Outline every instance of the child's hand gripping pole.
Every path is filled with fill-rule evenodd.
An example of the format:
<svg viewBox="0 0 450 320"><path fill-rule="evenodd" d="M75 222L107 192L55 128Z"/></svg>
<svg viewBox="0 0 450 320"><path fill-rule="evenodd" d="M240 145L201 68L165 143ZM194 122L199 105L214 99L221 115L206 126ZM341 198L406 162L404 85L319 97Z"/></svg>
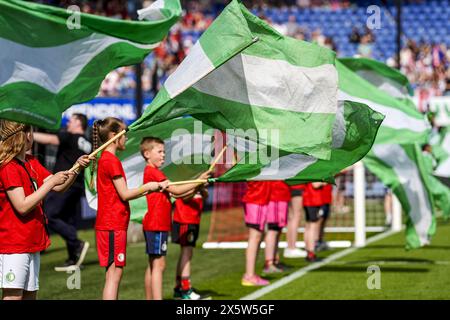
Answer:
<svg viewBox="0 0 450 320"><path fill-rule="evenodd" d="M118 139L128 131L128 129L125 129L123 130L117 134L112 138L95 150L90 154L89 153L89 158L91 158L95 157L98 153L102 151L106 148L112 143ZM69 171L70 172L76 172L79 170L80 166L77 162Z"/></svg>

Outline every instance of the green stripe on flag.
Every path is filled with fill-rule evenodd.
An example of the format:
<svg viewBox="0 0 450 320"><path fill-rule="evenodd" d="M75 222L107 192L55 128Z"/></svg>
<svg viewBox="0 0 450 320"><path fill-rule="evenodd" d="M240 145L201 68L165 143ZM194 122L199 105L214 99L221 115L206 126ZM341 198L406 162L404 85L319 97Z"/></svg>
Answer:
<svg viewBox="0 0 450 320"><path fill-rule="evenodd" d="M374 111L365 105L347 101L341 102L333 128L333 147L330 160L321 160L305 154L294 154L279 150L271 150L268 161L262 157L258 156L258 163L254 163L256 155L269 155L261 144L256 152L251 150L245 153L237 164L223 175L215 180L221 182L260 180L284 180L290 183L300 183L314 181L322 181L333 182L336 174L363 158L371 148L383 118L381 114Z"/></svg>

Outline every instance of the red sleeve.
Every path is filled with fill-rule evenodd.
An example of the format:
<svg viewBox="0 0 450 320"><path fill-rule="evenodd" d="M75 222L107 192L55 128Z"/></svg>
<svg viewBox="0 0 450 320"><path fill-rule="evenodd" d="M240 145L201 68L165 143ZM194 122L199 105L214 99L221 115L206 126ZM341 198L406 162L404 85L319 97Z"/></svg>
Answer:
<svg viewBox="0 0 450 320"><path fill-rule="evenodd" d="M108 174L111 179L112 179L119 176L124 176L124 173L122 165L120 161L121 160L111 158L109 161L105 161L104 163L106 166L105 170Z"/></svg>
<svg viewBox="0 0 450 320"><path fill-rule="evenodd" d="M10 165L10 166L7 165L6 167L2 168L0 174L0 178L2 181L4 189L7 190L11 188L18 187L23 187L23 182L22 180L17 166Z"/></svg>
<svg viewBox="0 0 450 320"><path fill-rule="evenodd" d="M145 170L144 171L144 183L153 182L151 181L161 182L167 180L167 178L163 172L155 168L149 167L151 166L146 166Z"/></svg>
<svg viewBox="0 0 450 320"><path fill-rule="evenodd" d="M43 183L43 181L49 176L53 174L48 170L35 158L30 164L38 175L38 179Z"/></svg>

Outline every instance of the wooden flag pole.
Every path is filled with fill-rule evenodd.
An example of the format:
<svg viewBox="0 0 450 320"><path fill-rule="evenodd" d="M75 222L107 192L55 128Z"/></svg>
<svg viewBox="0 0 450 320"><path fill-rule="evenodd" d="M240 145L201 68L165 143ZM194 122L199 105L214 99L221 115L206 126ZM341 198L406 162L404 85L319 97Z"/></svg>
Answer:
<svg viewBox="0 0 450 320"><path fill-rule="evenodd" d="M210 166L208 171L212 171L217 163L220 159L223 154L226 150L227 149L227 145L225 145L218 155L213 161Z"/></svg>
<svg viewBox="0 0 450 320"><path fill-rule="evenodd" d="M89 158L90 158L97 155L98 153L102 151L106 148L112 143L118 139L122 136L128 131L124 129L98 148L91 153L89 154ZM77 163L68 171L71 172L76 172L80 167L81 166Z"/></svg>
<svg viewBox="0 0 450 320"><path fill-rule="evenodd" d="M169 186L176 185L181 185L185 184L196 183L200 184L208 182L208 180L206 179L197 179L193 180L187 180L183 181L171 182L167 185ZM226 144L217 156L212 162L208 170L208 171L212 171L219 160L223 154L226 150L227 149L227 145Z"/></svg>
<svg viewBox="0 0 450 320"><path fill-rule="evenodd" d="M167 185L169 186L176 185L188 184L192 183L196 183L200 184L208 182L208 180L206 179L198 179L194 180L187 180L183 181L171 182Z"/></svg>

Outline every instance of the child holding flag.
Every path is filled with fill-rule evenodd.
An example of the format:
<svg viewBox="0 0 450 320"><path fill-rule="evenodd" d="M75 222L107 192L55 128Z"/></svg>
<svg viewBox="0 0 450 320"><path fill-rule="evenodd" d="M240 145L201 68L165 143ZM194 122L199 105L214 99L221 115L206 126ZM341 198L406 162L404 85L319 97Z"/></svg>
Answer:
<svg viewBox="0 0 450 320"><path fill-rule="evenodd" d="M106 275L103 296L103 300L117 300L119 287L123 272L123 268L126 264L126 252L127 232L130 216L130 209L128 201L142 196L148 193L164 189L168 183L149 182L138 188L128 189L126 178L122 165L116 154L116 150L125 150L125 134L108 146L102 153L98 161L97 179L98 209L95 227L98 257L101 266L106 268ZM99 143L103 144L125 129L125 124L118 118L108 117L103 120L95 121L93 128L93 134L94 150L98 147ZM94 161L94 171L96 166L96 161Z"/></svg>
<svg viewBox="0 0 450 320"><path fill-rule="evenodd" d="M146 252L149 257L149 263L145 273L145 285L146 299L151 300L162 300L163 294L162 290L163 276L165 268L165 257L167 253L167 247L168 233L171 229L171 207L170 196L177 198L191 196L199 185L198 183L189 183L189 184L169 186L164 192L158 193L154 193L147 195L147 202L148 210L145 215L143 221L143 228L146 241ZM141 140L140 149L141 153L147 164L144 170L144 183L156 182L166 184L170 182L160 169L164 163L165 155L164 141L156 137L146 137ZM207 179L210 175L209 170L200 176L199 179Z"/></svg>
<svg viewBox="0 0 450 320"><path fill-rule="evenodd" d="M39 163L38 159L28 154L31 149L33 142L32 128L28 125L1 119L0 124L0 239L0 286L5 300L32 300L36 299L39 286L40 252L49 247L50 241L47 229L47 221L42 206L42 200L51 191L63 192L68 189L75 179L77 173L65 171L53 175ZM84 168L90 163L86 154L77 160L78 164Z"/></svg>

